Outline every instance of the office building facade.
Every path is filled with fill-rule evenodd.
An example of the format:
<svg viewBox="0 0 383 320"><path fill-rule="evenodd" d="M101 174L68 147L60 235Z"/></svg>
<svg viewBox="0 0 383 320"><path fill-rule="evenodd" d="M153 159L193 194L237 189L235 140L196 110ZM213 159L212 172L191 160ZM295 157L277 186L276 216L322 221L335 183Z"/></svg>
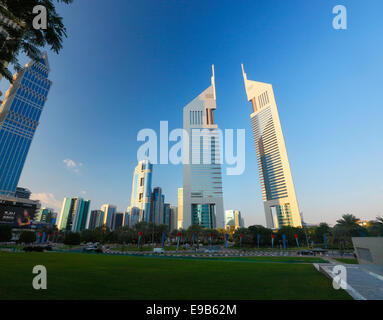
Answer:
<svg viewBox="0 0 383 320"><path fill-rule="evenodd" d="M178 229L178 207L176 206L170 206L170 215L169 219L170 223L169 224L169 231L174 231L172 230Z"/></svg>
<svg viewBox="0 0 383 320"><path fill-rule="evenodd" d="M226 210L225 213L225 229L227 229L233 226L237 229L237 228L241 228L244 227L244 223L243 219L239 210Z"/></svg>
<svg viewBox="0 0 383 320"><path fill-rule="evenodd" d="M170 204L166 203L164 203L163 218L164 216L163 220L163 224L168 225L170 228L170 215L171 213L170 208Z"/></svg>
<svg viewBox="0 0 383 320"><path fill-rule="evenodd" d="M157 225L166 223L165 222L164 213L164 203L165 197L160 187L155 187L152 192L150 208L151 208L150 221Z"/></svg>
<svg viewBox="0 0 383 320"><path fill-rule="evenodd" d="M151 208L150 208L152 192L151 193L152 175L152 164L146 159L139 162L134 171L133 177L131 199L131 204L128 208L128 212L132 212L135 220L137 212L139 213L139 221L143 221L148 222L150 221Z"/></svg>
<svg viewBox="0 0 383 320"><path fill-rule="evenodd" d="M112 226L112 230L115 230L123 227L124 221L124 213L120 213L118 212L114 214L113 219Z"/></svg>
<svg viewBox="0 0 383 320"><path fill-rule="evenodd" d="M52 82L47 78L50 70L46 52L39 61L33 61L28 64L19 72L14 77L14 81L7 92L4 100L0 107L0 194L5 195L14 196L30 146L36 130L39 124L39 120L45 104Z"/></svg>
<svg viewBox="0 0 383 320"><path fill-rule="evenodd" d="M250 116L251 120L258 163L267 227L272 228L278 228L285 226L301 227L302 223L297 201L285 144L277 107L272 86L271 84L248 80L245 72L242 66L246 92L248 101L252 104L252 112Z"/></svg>
<svg viewBox="0 0 383 320"><path fill-rule="evenodd" d="M101 211L103 211L103 225L104 225L110 229L114 228L113 227L112 223L113 223L114 216L117 210L117 207L113 205L109 204L105 204L101 206Z"/></svg>
<svg viewBox="0 0 383 320"><path fill-rule="evenodd" d="M87 224L87 229L94 230L99 227L102 227L103 223L103 218L104 212L101 210L92 210L90 213Z"/></svg>
<svg viewBox="0 0 383 320"><path fill-rule="evenodd" d="M180 229L183 228L183 188L178 188L178 201L177 216L177 220L176 229Z"/></svg>
<svg viewBox="0 0 383 320"><path fill-rule="evenodd" d="M60 215L57 221L57 226L59 230L69 231L76 232L81 231L87 228L88 215L89 211L90 204L90 200L85 200L81 198L70 198L66 197L64 199Z"/></svg>
<svg viewBox="0 0 383 320"><path fill-rule="evenodd" d="M214 112L216 108L215 78L213 65L213 74L211 80L211 85L183 109L183 127L188 135L188 139L184 139L184 150L189 149L189 155L188 159L184 159L183 170L183 196L182 219L182 228L186 229L193 224L198 224L205 228L224 228L224 215L222 181L221 158L221 147L222 139L217 125L214 121Z"/></svg>
<svg viewBox="0 0 383 320"><path fill-rule="evenodd" d="M56 216L56 214L53 209L44 207L39 210L35 218L35 221L38 222L50 225L52 225L55 220Z"/></svg>

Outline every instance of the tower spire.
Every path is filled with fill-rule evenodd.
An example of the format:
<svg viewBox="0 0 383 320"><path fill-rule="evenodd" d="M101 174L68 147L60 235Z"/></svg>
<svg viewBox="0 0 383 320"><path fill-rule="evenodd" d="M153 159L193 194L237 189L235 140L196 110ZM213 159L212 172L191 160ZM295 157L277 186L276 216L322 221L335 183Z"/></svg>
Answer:
<svg viewBox="0 0 383 320"><path fill-rule="evenodd" d="M213 88L214 100L216 100L216 96L215 83L215 75L214 64L212 64L212 71L211 84Z"/></svg>

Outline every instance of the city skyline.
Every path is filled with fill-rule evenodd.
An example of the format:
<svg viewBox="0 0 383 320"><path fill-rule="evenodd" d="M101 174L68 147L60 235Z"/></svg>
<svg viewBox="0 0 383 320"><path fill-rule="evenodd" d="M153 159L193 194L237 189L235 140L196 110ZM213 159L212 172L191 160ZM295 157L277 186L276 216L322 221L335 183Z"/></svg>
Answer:
<svg viewBox="0 0 383 320"><path fill-rule="evenodd" d="M72 9L62 9L70 33L61 56L50 56L54 85L50 93L49 101L30 151L19 186L30 188L35 196L46 200L46 205L61 203L65 196L82 196L92 200L92 209L99 208L104 203L114 203L121 211L129 205L131 171L136 162L137 131L145 127L158 130L160 120L169 120L169 127L181 127L181 107L200 91L210 64L216 64L217 93L220 112L216 118L221 128L246 128L246 170L242 177L223 176L225 208L239 208L248 224L265 224L260 187L254 185L253 180L258 179L256 160L251 129L248 119L249 106L243 95L243 82L238 65L243 62L252 78L268 83L273 83L274 87L300 207L307 222L335 221L342 214L351 213L361 218L371 219L380 214L379 197L383 191L380 159L382 155L379 117L382 112L378 85L381 81L379 54L383 46L365 34L379 26L373 14L383 8L381 3L373 3L374 10L354 1L347 5L350 12L360 12L347 31L335 31L331 26L331 1L323 1L312 8L303 3L293 7L302 13L302 19L294 19L297 11L282 3L277 4L283 16L272 10L270 4L239 4L235 7L225 3L218 12L215 4L207 4L210 12L217 12L217 17L210 23L211 13L198 15L202 24L193 21L192 16L201 10L202 3L192 4L184 22L177 20L177 13L186 13L176 5L169 14L166 5L153 3L152 9L140 4L129 13L132 25L137 22L142 38L129 33L115 35L125 40L116 50L109 51L100 48L92 34L97 31L106 43L111 44L102 28L108 25L119 12L133 8L122 2L116 2L102 26L95 17L102 16L96 5L90 10L86 11L87 4L75 3ZM182 168L169 165L156 165L153 180L154 185L160 185L172 205L177 204L177 188L182 186ZM186 27L201 35L201 48L189 47L187 40L193 37ZM169 24L162 27L172 35L167 41L158 31L151 35L154 26L161 26L170 13ZM100 60L119 61L119 68L94 67ZM122 81L109 85L106 80L98 84L92 80L98 78L98 73L103 80L115 75ZM152 20L139 21L134 18L134 14L145 9ZM369 93L369 107L360 122L360 109L365 103L365 92ZM128 21L117 21L118 26L125 30L130 30ZM254 18L267 26L263 30L252 25ZM365 169L363 165L366 156L363 150L370 150L369 164ZM0 90L6 92L8 84L3 78ZM154 48L158 49L155 57L147 53ZM267 12L270 24L259 12ZM235 16L225 25L230 12ZM128 49L142 44L142 50ZM77 21L81 21L86 27L81 29ZM262 42L265 50L256 50ZM175 179L166 179L172 171ZM355 58L362 62L361 66L354 63ZM80 20L78 12L86 12ZM80 44L84 44L83 52L79 51ZM85 53L94 50L91 56ZM109 92L95 95L94 92ZM151 117L142 117L146 112ZM205 35L201 30L209 30ZM357 122L359 130L354 129Z"/></svg>

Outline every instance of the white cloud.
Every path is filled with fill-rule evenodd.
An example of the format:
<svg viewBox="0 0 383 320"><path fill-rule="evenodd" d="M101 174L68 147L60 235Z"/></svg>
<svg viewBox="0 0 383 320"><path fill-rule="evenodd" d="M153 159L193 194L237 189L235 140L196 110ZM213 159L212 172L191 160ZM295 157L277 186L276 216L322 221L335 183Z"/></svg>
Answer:
<svg viewBox="0 0 383 320"><path fill-rule="evenodd" d="M74 160L70 159L64 159L63 162L67 168L67 169L71 170L76 173L78 173L80 172L79 167L82 167L83 165L83 163L76 163Z"/></svg>
<svg viewBox="0 0 383 320"><path fill-rule="evenodd" d="M75 162L73 160L69 159L66 159L62 161L65 163L65 164L67 168L75 168L77 166Z"/></svg>
<svg viewBox="0 0 383 320"><path fill-rule="evenodd" d="M61 210L62 202L56 199L54 195L51 193L32 193L31 197L29 197L33 200L39 200L41 203L42 207L48 207L57 210L58 212Z"/></svg>

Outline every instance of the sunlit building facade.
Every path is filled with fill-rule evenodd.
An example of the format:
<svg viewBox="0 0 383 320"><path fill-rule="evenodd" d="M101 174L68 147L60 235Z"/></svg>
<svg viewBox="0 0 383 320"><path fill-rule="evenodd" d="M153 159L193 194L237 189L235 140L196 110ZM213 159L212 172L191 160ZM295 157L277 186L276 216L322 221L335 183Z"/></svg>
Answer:
<svg viewBox="0 0 383 320"><path fill-rule="evenodd" d="M279 228L283 226L288 226L301 227L302 223L297 201L285 144L277 107L272 86L271 84L248 80L245 72L242 66L246 92L248 101L252 104L252 112L250 116L251 120L258 163L267 227L272 228Z"/></svg>
<svg viewBox="0 0 383 320"><path fill-rule="evenodd" d="M214 120L214 112L216 108L215 78L213 65L213 74L211 78L211 85L187 105L183 108L183 128L188 134L188 138L184 139L184 150L189 149L189 155L187 160L185 156L183 167L183 209L182 213L183 219L182 227L186 229L193 224L197 224L204 228L224 228L224 217L221 162L221 149L220 145L222 142L218 128Z"/></svg>
<svg viewBox="0 0 383 320"><path fill-rule="evenodd" d="M138 220L148 222L150 221L151 210L150 205L151 207L152 186L151 188L152 180L152 169L153 167L149 160L146 159L139 162L134 171L133 177L131 197L131 203L127 211L134 216L133 222L136 220L138 211Z"/></svg>
<svg viewBox="0 0 383 320"><path fill-rule="evenodd" d="M57 226L59 230L70 231L76 232L81 231L87 228L88 215L90 206L90 200L85 200L81 198L69 198L65 197L63 203L62 208L57 222Z"/></svg>
<svg viewBox="0 0 383 320"><path fill-rule="evenodd" d="M105 204L101 206L101 211L103 211L103 225L109 228L110 229L114 228L113 227L112 223L113 223L114 216L117 210L117 207L111 204Z"/></svg>
<svg viewBox="0 0 383 320"><path fill-rule="evenodd" d="M177 217L177 222L175 225L175 229L181 229L183 226L183 188L178 188L178 200Z"/></svg>
<svg viewBox="0 0 383 320"><path fill-rule="evenodd" d="M229 229L233 225L236 229L244 227L244 221L242 217L241 212L238 210L225 210L225 229Z"/></svg>

